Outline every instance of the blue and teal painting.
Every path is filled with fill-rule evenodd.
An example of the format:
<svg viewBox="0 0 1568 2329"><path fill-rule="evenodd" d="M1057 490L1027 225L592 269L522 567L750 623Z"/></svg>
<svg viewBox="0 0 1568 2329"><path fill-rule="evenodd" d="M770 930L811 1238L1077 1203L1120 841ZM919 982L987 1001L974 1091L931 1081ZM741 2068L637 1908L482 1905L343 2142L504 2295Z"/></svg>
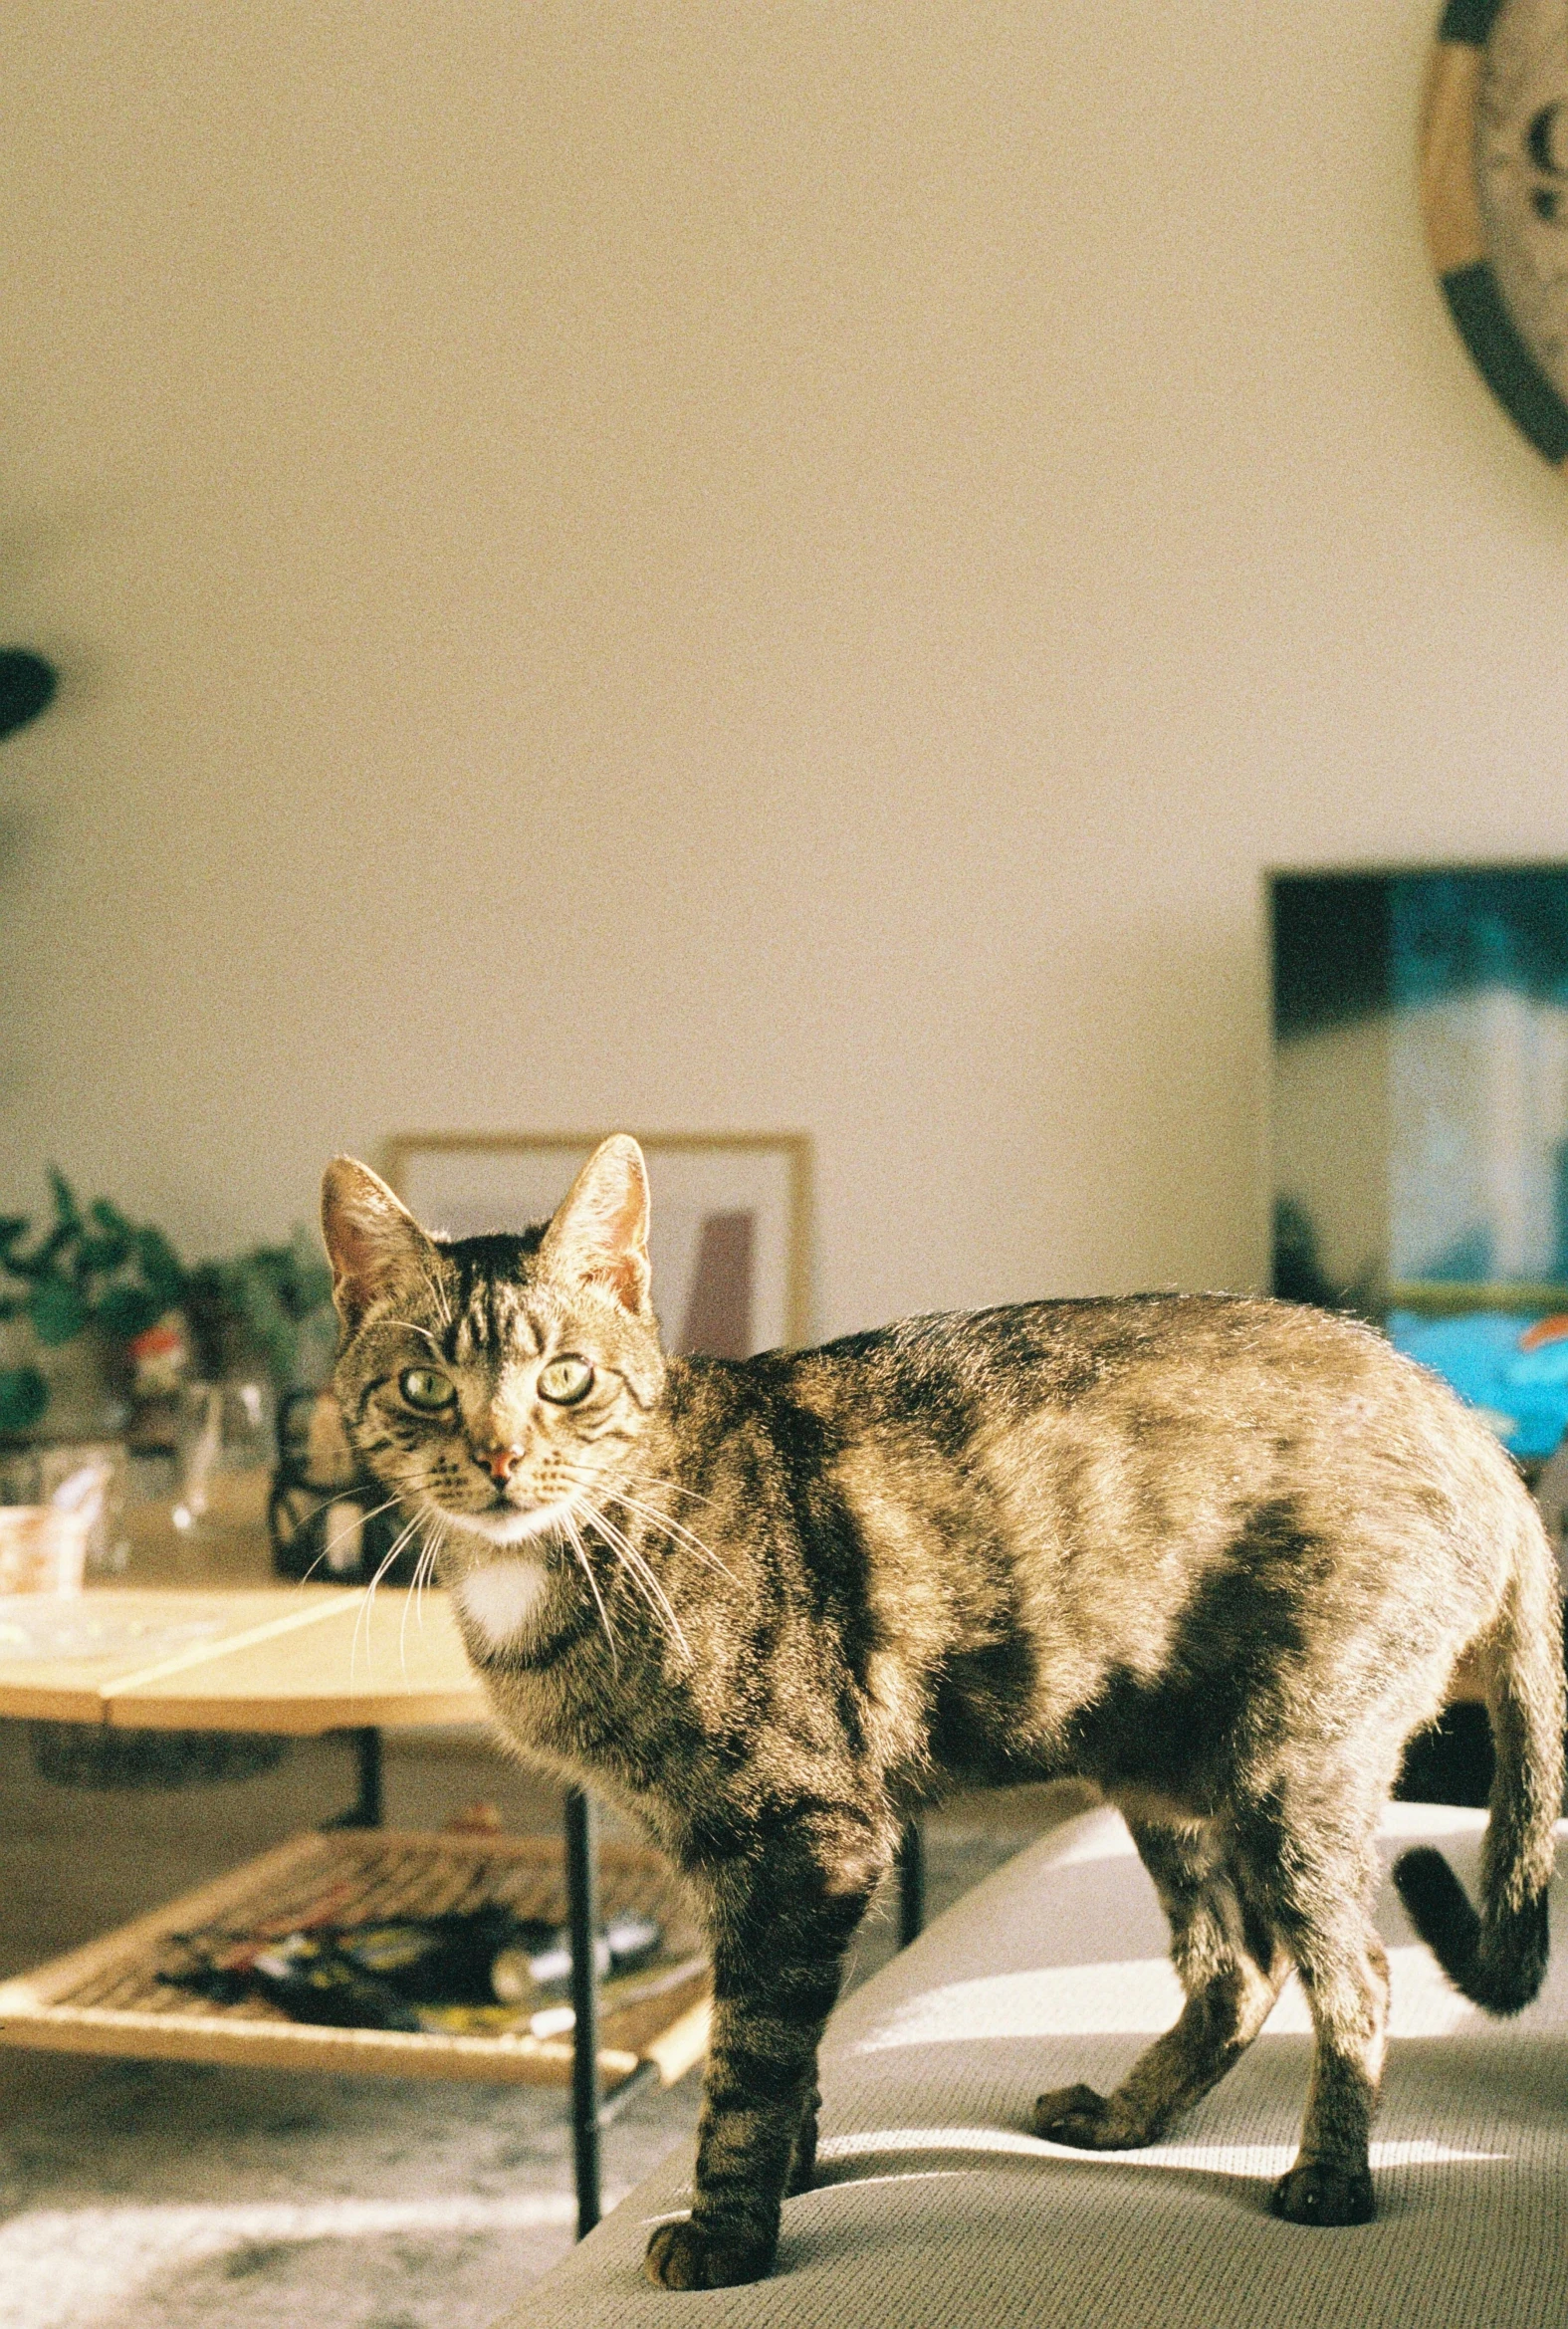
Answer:
<svg viewBox="0 0 1568 2329"><path fill-rule="evenodd" d="M1515 1313L1481 1310L1437 1319L1399 1308L1388 1315L1385 1326L1396 1346L1449 1380L1468 1402L1479 1408L1511 1453L1526 1463L1545 1460L1568 1431L1568 1315L1526 1319Z"/></svg>
<svg viewBox="0 0 1568 2329"><path fill-rule="evenodd" d="M1399 1346L1443 1374L1489 1418L1511 1452L1527 1462L1547 1455L1568 1429L1568 866L1541 865L1273 876L1275 1291L1376 1316Z"/></svg>

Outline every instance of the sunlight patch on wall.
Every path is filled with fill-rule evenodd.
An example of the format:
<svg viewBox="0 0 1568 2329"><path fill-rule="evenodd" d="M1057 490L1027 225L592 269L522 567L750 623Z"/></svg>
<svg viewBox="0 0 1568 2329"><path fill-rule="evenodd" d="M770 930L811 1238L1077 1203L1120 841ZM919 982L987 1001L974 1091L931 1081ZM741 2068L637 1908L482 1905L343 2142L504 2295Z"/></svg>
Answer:
<svg viewBox="0 0 1568 2329"><path fill-rule="evenodd" d="M907 2046L1059 2036L1155 2035L1170 2027L1182 2009L1185 1997L1171 1964L1162 1958L1033 1969L943 1985L908 1999L855 2049L863 2054ZM1443 2035L1476 2018L1476 2010L1453 1989L1424 1946L1390 1949L1392 1995L1389 2035L1393 2038ZM1311 2023L1305 1998L1292 1975L1264 2028L1268 2035L1310 2035Z"/></svg>

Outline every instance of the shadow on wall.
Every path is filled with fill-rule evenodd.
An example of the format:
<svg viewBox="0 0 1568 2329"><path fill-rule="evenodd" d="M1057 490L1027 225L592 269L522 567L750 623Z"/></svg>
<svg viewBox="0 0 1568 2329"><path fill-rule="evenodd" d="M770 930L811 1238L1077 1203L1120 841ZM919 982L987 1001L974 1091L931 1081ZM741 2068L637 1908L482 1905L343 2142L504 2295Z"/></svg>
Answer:
<svg viewBox="0 0 1568 2329"><path fill-rule="evenodd" d="M49 662L31 650L20 648L0 648L0 739L27 724L42 713L54 698L59 676Z"/></svg>
<svg viewBox="0 0 1568 2329"><path fill-rule="evenodd" d="M49 662L29 649L0 648L0 741L37 718L55 698L59 676ZM37 819L16 803L0 800L0 894L8 889L36 831Z"/></svg>

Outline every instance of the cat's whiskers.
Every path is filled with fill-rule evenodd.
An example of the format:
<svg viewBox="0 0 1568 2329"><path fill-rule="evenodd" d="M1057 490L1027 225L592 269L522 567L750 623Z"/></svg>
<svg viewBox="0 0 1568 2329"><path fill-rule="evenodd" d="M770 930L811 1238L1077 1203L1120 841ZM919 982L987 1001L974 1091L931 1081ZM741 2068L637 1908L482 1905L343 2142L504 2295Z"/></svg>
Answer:
<svg viewBox="0 0 1568 2329"><path fill-rule="evenodd" d="M577 1560L587 1578L611 1652L612 1670L618 1674L618 1649L612 1626L585 1545L569 1509L562 1516L562 1524Z"/></svg>
<svg viewBox="0 0 1568 2329"><path fill-rule="evenodd" d="M666 1489L672 1493L713 1508L715 1500L672 1479L646 1472L640 1472L634 1476L638 1487Z"/></svg>
<svg viewBox="0 0 1568 2329"><path fill-rule="evenodd" d="M307 1583L324 1561L332 1568L332 1555L338 1545L346 1540L358 1529L397 1504L399 1500L395 1494L368 1511L360 1513L325 1537L322 1549L298 1580L302 1585Z"/></svg>
<svg viewBox="0 0 1568 2329"><path fill-rule="evenodd" d="M369 1657L369 1616L377 1588L418 1524L417 1514L398 1532L367 1584L356 1615L353 1641L351 1647L350 1677L352 1677L360 1625L364 1623L367 1658L367 1665Z"/></svg>
<svg viewBox="0 0 1568 2329"><path fill-rule="evenodd" d="M424 1518L423 1514L416 1512L396 1537L366 1587L364 1597L356 1614L350 1649L350 1689L353 1685L356 1666L357 1648L361 1622L364 1628L368 1676L371 1662L369 1617L377 1587Z"/></svg>
<svg viewBox="0 0 1568 2329"><path fill-rule="evenodd" d="M402 1612L399 1635L400 1667L406 1675L406 1631L410 1605L414 1607L417 1621L422 1631L422 1609L421 1598L423 1583L428 1568L433 1567L435 1553L432 1541L428 1536L422 1540Z"/></svg>
<svg viewBox="0 0 1568 2329"><path fill-rule="evenodd" d="M590 1498L583 1497L587 1514L609 1543L630 1580L637 1586L654 1615L662 1615L672 1636L689 1661L692 1655L689 1643L661 1583L641 1552Z"/></svg>
<svg viewBox="0 0 1568 2329"><path fill-rule="evenodd" d="M452 1532L452 1524L445 1515L437 1514L435 1534L426 1540L425 1551L415 1579L416 1617L422 1628L422 1599L426 1586L434 1583L439 1557Z"/></svg>
<svg viewBox="0 0 1568 2329"><path fill-rule="evenodd" d="M692 1551L732 1582L735 1575L717 1554L680 1521L633 1496L623 1488L617 1487L608 1492L610 1501L623 1506L648 1524L662 1529L677 1546ZM663 1486L674 1484L655 1482L650 1485Z"/></svg>
<svg viewBox="0 0 1568 2329"><path fill-rule="evenodd" d="M609 1521L587 1486L578 1477L574 1483L573 1492L576 1499L576 1518L597 1529L614 1555L618 1566L632 1576L644 1601L648 1600L647 1592L626 1558L628 1548L625 1537Z"/></svg>
<svg viewBox="0 0 1568 2329"><path fill-rule="evenodd" d="M406 1656L406 1631L410 1605L414 1597L413 1584L405 1596L399 1627L399 1670L406 1676L407 1667ZM414 1577L416 1582L424 1555L424 1548L422 1544L415 1564Z"/></svg>
<svg viewBox="0 0 1568 2329"><path fill-rule="evenodd" d="M734 1583L734 1573L711 1548L681 1521L631 1494L623 1486L605 1484L600 1493L605 1501L623 1506L645 1523L658 1527L679 1547L693 1552ZM679 1489L679 1484L650 1475L637 1475L638 1487ZM579 1493L586 1494L588 1484L577 1471L568 1470L568 1476ZM702 1503L712 1503L711 1499L701 1498Z"/></svg>

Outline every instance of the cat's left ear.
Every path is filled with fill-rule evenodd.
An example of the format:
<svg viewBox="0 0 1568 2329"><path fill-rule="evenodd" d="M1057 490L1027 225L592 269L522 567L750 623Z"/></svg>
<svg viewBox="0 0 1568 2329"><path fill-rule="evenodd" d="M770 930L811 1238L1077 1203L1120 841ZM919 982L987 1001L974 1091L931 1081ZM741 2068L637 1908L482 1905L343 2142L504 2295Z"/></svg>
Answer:
<svg viewBox="0 0 1568 2329"><path fill-rule="evenodd" d="M352 1327L373 1303L413 1277L428 1275L436 1255L428 1237L394 1193L375 1173L352 1157L340 1155L328 1168L324 1178L322 1204L323 1233L334 1275L334 1300L346 1325Z"/></svg>
<svg viewBox="0 0 1568 2329"><path fill-rule="evenodd" d="M579 1281L603 1283L629 1312L641 1316L650 1315L650 1268L647 1249L649 1202L646 1166L638 1143L628 1135L614 1135L602 1142L583 1167L548 1228L541 1257Z"/></svg>

